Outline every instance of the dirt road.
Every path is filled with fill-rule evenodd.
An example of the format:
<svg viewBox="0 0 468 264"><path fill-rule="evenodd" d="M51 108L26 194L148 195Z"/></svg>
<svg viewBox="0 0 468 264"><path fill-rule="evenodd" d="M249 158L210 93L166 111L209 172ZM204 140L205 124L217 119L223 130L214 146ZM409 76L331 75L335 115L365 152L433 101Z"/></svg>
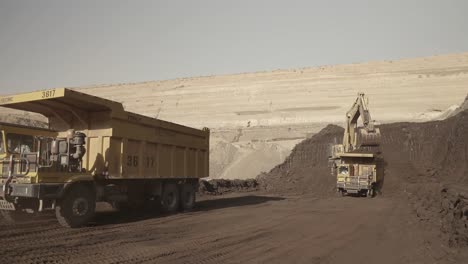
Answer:
<svg viewBox="0 0 468 264"><path fill-rule="evenodd" d="M24 222L14 227L0 226L0 263L218 263L462 263L459 256L439 243L440 239L434 239L431 231L419 223L407 204L392 198L381 197L373 199L347 197L320 199L309 197L278 197L249 193L213 197L200 201L196 211L180 214L156 217L138 216L127 216L111 211L101 211L92 226L80 229L65 229L58 226L52 217L43 217L33 222Z"/></svg>

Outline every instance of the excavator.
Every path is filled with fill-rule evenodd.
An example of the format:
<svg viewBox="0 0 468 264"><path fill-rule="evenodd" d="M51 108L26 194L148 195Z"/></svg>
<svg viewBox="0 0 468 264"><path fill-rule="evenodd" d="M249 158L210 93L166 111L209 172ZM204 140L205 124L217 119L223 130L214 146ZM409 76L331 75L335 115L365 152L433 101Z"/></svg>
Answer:
<svg viewBox="0 0 468 264"><path fill-rule="evenodd" d="M332 175L336 176L337 182L336 186L338 193L344 196L350 194L369 197L374 197L380 189L383 179L383 157L380 148L381 138L380 129L376 126L375 121L371 119L369 108L369 102L367 96L363 93L359 93L354 103L350 109L346 114L346 123L342 144L337 144L332 146L330 160ZM362 122L358 124L359 117Z"/></svg>

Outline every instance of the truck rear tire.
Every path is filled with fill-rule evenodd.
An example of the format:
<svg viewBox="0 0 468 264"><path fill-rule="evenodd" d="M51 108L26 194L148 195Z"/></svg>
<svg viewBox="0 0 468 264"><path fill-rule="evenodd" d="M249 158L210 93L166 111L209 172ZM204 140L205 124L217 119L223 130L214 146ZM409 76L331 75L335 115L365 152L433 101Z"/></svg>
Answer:
<svg viewBox="0 0 468 264"><path fill-rule="evenodd" d="M179 207L179 199L180 201L179 191L176 184L170 183L164 185L161 200L162 211L167 213L176 212Z"/></svg>
<svg viewBox="0 0 468 264"><path fill-rule="evenodd" d="M72 186L71 188L57 204L55 208L56 217L61 226L72 228L75 228L83 226L91 220L95 213L96 201L95 195L90 188L82 185L78 185L76 186Z"/></svg>
<svg viewBox="0 0 468 264"><path fill-rule="evenodd" d="M181 186L180 201L180 209L183 211L188 211L193 209L195 205L196 199L196 195L195 186L192 184L186 183Z"/></svg>

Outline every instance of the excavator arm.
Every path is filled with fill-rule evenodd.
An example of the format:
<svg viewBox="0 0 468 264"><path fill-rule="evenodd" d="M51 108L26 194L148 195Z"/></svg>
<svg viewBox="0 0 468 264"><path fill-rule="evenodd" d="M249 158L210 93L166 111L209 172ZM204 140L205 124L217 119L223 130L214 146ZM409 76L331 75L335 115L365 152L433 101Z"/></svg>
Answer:
<svg viewBox="0 0 468 264"><path fill-rule="evenodd" d="M359 93L357 98L353 105L350 109L346 114L346 122L345 131L343 139L343 146L345 152L349 152L354 150L360 147L360 146L369 145L375 146L380 144L380 133L377 128L374 127L374 122L371 117L368 105L368 99L364 93ZM358 128L358 120L360 116L363 123L363 128Z"/></svg>
<svg viewBox="0 0 468 264"><path fill-rule="evenodd" d="M365 128L368 130L373 131L373 123L371 119L371 117L368 106L368 98L363 94L365 93L360 93L359 92L358 97L351 108L347 113L346 115L347 119L347 123L351 125L357 125L357 120L358 120L360 116L362 120Z"/></svg>

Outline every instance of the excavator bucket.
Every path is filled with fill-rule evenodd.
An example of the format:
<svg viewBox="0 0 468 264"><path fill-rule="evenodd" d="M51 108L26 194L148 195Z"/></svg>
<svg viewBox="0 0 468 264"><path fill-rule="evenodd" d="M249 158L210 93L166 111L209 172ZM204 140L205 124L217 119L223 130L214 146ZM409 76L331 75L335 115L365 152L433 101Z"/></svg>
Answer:
<svg viewBox="0 0 468 264"><path fill-rule="evenodd" d="M369 131L365 129L361 128L362 129L358 129L357 136L357 146L359 147L372 146L379 146L381 143L381 138L380 129L378 128L374 128L374 131Z"/></svg>

